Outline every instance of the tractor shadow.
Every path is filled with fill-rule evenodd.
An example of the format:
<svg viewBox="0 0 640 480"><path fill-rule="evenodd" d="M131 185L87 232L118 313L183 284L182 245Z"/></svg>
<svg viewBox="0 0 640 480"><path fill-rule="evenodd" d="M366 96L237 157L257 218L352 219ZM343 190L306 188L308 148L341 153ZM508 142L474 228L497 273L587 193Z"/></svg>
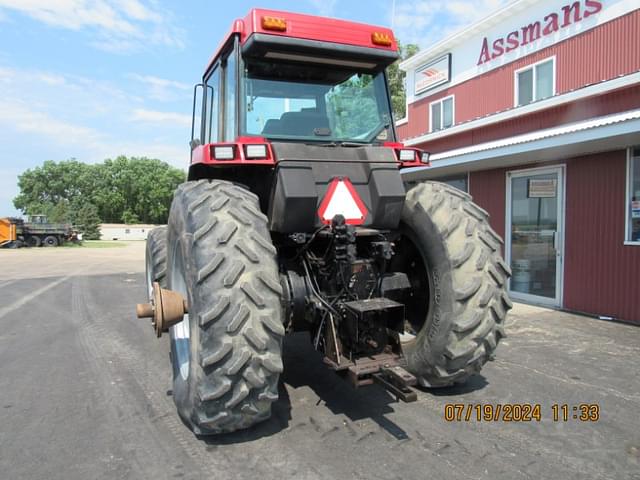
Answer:
<svg viewBox="0 0 640 480"><path fill-rule="evenodd" d="M395 398L379 385L366 386L356 389L347 381L331 370L323 363L321 355L313 348L307 334L295 334L285 339L284 360L285 369L282 379L293 391L300 388L310 388L317 397L314 406L322 405L327 408L335 415L343 415L353 422L366 419L370 419L395 438L399 440L409 438L407 432L400 426L388 419L385 415L394 412L399 402Z"/></svg>
<svg viewBox="0 0 640 480"><path fill-rule="evenodd" d="M214 449L219 445L226 445L249 442L274 435L288 428L292 420L292 402L296 405L293 414L306 420L313 416L313 410L324 405L333 415L344 415L352 422L368 419L374 422L382 429L398 440L408 439L409 435L402 427L389 419L386 415L394 412L403 404L378 384L356 389L325 365L320 354L313 348L306 332L285 336L283 350L284 371L280 378L279 387L279 400L272 405L272 415L270 419L246 430L215 436L200 436L199 439L206 443L208 449ZM421 395L450 396L454 397L470 393L485 387L488 383L482 375L476 375L463 385L433 389L418 387L418 400ZM305 387L312 390L313 403L307 402L308 396L304 391Z"/></svg>

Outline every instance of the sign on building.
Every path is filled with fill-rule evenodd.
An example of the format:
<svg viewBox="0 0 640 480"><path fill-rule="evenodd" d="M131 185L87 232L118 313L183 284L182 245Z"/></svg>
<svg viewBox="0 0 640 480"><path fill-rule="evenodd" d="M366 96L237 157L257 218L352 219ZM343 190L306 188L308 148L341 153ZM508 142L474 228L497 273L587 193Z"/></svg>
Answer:
<svg viewBox="0 0 640 480"><path fill-rule="evenodd" d="M418 68L415 73L414 92L416 95L435 87L443 84L449 81L451 74L451 54L446 54L446 55Z"/></svg>
<svg viewBox="0 0 640 480"><path fill-rule="evenodd" d="M528 198L552 198L556 197L557 179L529 179L528 190Z"/></svg>

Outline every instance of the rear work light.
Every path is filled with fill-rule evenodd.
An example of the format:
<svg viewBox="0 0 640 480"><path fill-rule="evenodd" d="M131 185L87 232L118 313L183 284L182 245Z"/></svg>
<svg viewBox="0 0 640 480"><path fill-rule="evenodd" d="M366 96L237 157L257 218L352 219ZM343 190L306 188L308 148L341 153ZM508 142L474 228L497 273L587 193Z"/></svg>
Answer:
<svg viewBox="0 0 640 480"><path fill-rule="evenodd" d="M266 145L263 144L259 145L246 145L246 157L250 159L258 159L267 157L267 150Z"/></svg>
<svg viewBox="0 0 640 480"><path fill-rule="evenodd" d="M232 146L216 146L213 148L214 158L217 160L232 160L235 158L234 147Z"/></svg>
<svg viewBox="0 0 640 480"><path fill-rule="evenodd" d="M430 160L430 153L428 152L422 152L421 157L421 163L425 164L429 164Z"/></svg>
<svg viewBox="0 0 640 480"><path fill-rule="evenodd" d="M373 44L383 46L391 46L393 42L392 38L389 34L380 32L373 32L371 36L371 40Z"/></svg>
<svg viewBox="0 0 640 480"><path fill-rule="evenodd" d="M415 161L416 157L416 153L415 150L411 150L404 149L400 150L399 157L400 161L406 162Z"/></svg>
<svg viewBox="0 0 640 480"><path fill-rule="evenodd" d="M280 32L286 31L287 25L286 20L282 18L267 16L263 16L261 20L262 29L276 31L282 31Z"/></svg>

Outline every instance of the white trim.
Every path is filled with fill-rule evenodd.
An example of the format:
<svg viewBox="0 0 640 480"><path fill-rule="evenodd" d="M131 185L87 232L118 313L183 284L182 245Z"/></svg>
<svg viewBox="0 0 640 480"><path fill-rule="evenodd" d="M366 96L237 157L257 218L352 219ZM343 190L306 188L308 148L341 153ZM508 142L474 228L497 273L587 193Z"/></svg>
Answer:
<svg viewBox="0 0 640 480"><path fill-rule="evenodd" d="M631 164L632 146L627 149L627 154L625 176L625 205L624 207L625 223L624 242L630 242L629 238L630 236L630 224L629 220L630 214L629 201L631 197L630 185L632 181L631 170Z"/></svg>
<svg viewBox="0 0 640 480"><path fill-rule="evenodd" d="M429 123L429 131L433 133L432 105L440 103L440 127L438 131L447 130L455 126L455 95L452 94L448 96L439 98L439 99L429 103L428 111ZM447 127L443 127L444 118L444 114L443 107L444 101L452 98L452 122L451 126Z"/></svg>
<svg viewBox="0 0 640 480"><path fill-rule="evenodd" d="M626 241L624 243L625 246L640 246L640 242Z"/></svg>
<svg viewBox="0 0 640 480"><path fill-rule="evenodd" d="M395 122L395 126L400 126L405 124L408 123L408 111L406 111L405 117L401 118L403 119L398 120Z"/></svg>
<svg viewBox="0 0 640 480"><path fill-rule="evenodd" d="M420 136L403 140L405 146L411 146L438 139L445 136L451 135L482 127L539 111L597 95L601 95L617 89L623 88L640 82L640 71L569 92L561 94L520 107L514 108L456 125L450 128L440 131L427 133Z"/></svg>
<svg viewBox="0 0 640 480"><path fill-rule="evenodd" d="M535 295L516 292L511 292L510 283L508 283L509 293L512 298L536 304L561 307L563 303L564 288L565 242L566 188L566 164L562 163L555 165L507 171L505 175L506 186L505 193L505 262L511 266L511 182L513 178L550 173L558 173L558 191L557 231L559 235L559 254L556 261L556 298L551 299Z"/></svg>
<svg viewBox="0 0 640 480"><path fill-rule="evenodd" d="M428 49L417 53L406 60L400 63L399 67L404 70L413 68L444 51L450 49L454 46L461 43L468 38L485 30L490 25L498 24L507 16L511 16L516 12L521 11L531 5L537 4L538 0L520 0L510 3L467 27L449 36L438 42Z"/></svg>
<svg viewBox="0 0 640 480"><path fill-rule="evenodd" d="M536 100L537 92L537 66L550 61L552 62L552 92L551 96L546 98L550 98L556 95L556 56L554 55L518 69L514 71L514 101L513 105L515 109L541 100ZM519 83L518 78L519 74L528 70L532 70L532 101L526 104L519 105Z"/></svg>
<svg viewBox="0 0 640 480"><path fill-rule="evenodd" d="M640 241L634 241L630 240L631 232L631 219L630 202L633 195L632 188L633 179L632 170L632 160L634 159L633 152L635 148L640 148L637 146L631 146L627 148L626 176L625 177L626 181L625 194L625 226L624 245L640 246Z"/></svg>

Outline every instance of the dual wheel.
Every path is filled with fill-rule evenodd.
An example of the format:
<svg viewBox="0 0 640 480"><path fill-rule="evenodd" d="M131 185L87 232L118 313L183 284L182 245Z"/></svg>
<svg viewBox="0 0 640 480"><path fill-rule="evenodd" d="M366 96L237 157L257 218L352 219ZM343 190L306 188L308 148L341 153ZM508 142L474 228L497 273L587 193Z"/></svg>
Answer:
<svg viewBox="0 0 640 480"><path fill-rule="evenodd" d="M269 417L272 403L277 400L278 378L283 369L281 352L284 322L276 251L257 197L243 187L220 180L201 180L182 184L177 190L172 204L168 226L154 229L147 240L146 268L148 285L155 281L187 298L189 310L183 321L170 329L174 400L181 417L197 434L216 434L246 428ZM504 335L504 319L511 305L505 287L511 272L501 257L501 240L489 226L487 213L471 202L470 196L444 184L426 181L407 193L401 221L401 234L390 269L407 273L412 286L406 305L407 336L403 338L403 351L410 370L424 387L440 387L463 382L478 371L492 357L497 344Z"/></svg>
<svg viewBox="0 0 640 480"><path fill-rule="evenodd" d="M33 235L28 237L26 242L28 246L33 247L38 247L42 246L49 247L53 247L58 246L60 242L56 236L50 235L43 237Z"/></svg>

